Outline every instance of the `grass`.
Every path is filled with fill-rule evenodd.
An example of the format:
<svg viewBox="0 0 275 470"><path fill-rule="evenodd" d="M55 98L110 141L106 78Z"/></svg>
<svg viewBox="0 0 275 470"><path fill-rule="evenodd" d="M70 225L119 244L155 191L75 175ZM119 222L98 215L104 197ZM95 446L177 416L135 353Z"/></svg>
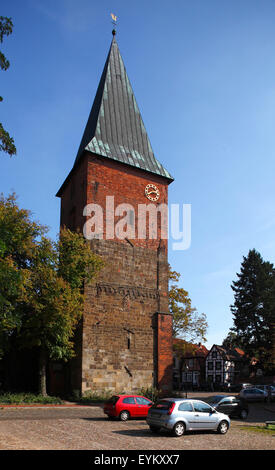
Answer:
<svg viewBox="0 0 275 470"><path fill-rule="evenodd" d="M62 404L63 402L60 398L56 397L49 396L45 397L44 396L30 393L23 393L25 392L18 393L14 393L8 392L6 393L1 393L0 396L0 404L17 404L15 405L24 404Z"/></svg>
<svg viewBox="0 0 275 470"><path fill-rule="evenodd" d="M254 426L250 425L252 426L241 426L240 429L243 430L252 432L256 432L265 434L274 435L275 427L274 425L270 425L268 428L265 426Z"/></svg>

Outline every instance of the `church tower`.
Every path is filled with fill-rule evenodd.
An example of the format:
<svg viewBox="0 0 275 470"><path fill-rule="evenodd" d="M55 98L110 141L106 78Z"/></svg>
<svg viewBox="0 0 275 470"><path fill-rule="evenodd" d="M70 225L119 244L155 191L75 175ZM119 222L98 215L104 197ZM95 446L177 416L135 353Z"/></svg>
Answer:
<svg viewBox="0 0 275 470"><path fill-rule="evenodd" d="M84 233L90 244L92 250L103 258L104 266L93 284L85 286L85 303L83 319L76 338L76 356L70 365L69 388L84 393L90 391L134 392L143 387L156 386L165 392L172 387L172 320L168 306L168 282L167 239L164 235L167 228L166 210L168 202L168 186L174 179L157 160L152 149L113 31L113 38L93 104L73 167L57 194L61 199L61 225Z"/></svg>

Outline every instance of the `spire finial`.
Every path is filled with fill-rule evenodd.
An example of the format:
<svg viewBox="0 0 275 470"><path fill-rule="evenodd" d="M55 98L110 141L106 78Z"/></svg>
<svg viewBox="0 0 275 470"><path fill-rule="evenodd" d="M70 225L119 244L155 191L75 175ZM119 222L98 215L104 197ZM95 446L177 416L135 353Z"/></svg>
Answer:
<svg viewBox="0 0 275 470"><path fill-rule="evenodd" d="M111 12L112 23L114 27L114 29L112 31L113 36L117 35L116 34L116 33L117 17L118 16L116 16L112 13Z"/></svg>

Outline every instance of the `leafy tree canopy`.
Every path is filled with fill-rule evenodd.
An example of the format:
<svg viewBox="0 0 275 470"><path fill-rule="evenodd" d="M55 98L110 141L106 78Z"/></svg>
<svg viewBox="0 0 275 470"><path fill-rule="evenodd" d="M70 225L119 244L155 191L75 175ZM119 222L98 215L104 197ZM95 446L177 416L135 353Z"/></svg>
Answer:
<svg viewBox="0 0 275 470"><path fill-rule="evenodd" d="M243 257L243 261L241 265L240 273L237 273L237 281L233 281L232 287L234 294L234 304L230 307L233 315L234 325L231 331L235 336L235 341L239 340L242 347L248 353L250 357L255 356L264 363L268 363L270 353L272 346L272 330L271 325L274 320L275 306L275 272L272 264L263 260L259 252L254 249L249 251L247 257Z"/></svg>
<svg viewBox="0 0 275 470"><path fill-rule="evenodd" d="M170 268L169 275L169 309L173 316L173 336L183 338L191 342L200 341L206 341L205 337L208 326L205 313L199 314L196 308L192 307L188 292L184 289L179 287L178 284L180 278L180 274Z"/></svg>
<svg viewBox="0 0 275 470"><path fill-rule="evenodd" d="M0 355L4 353L12 343L13 347L24 348L38 347L40 351L40 363L41 393L46 394L46 366L48 359L67 360L74 355L73 335L83 312L84 296L84 282L89 283L102 267L102 260L92 252L88 244L82 235L63 228L57 242L53 241L46 237L47 228L32 220L30 212L19 208L14 194L6 198L1 197L0 202Z"/></svg>
<svg viewBox="0 0 275 470"><path fill-rule="evenodd" d="M25 292L28 276L28 269L30 268L37 237L41 237L46 231L46 228L31 220L31 216L30 212L19 208L16 203L16 196L13 194L6 198L2 195L0 198L0 357L8 347L9 341L13 331L20 329L21 321L21 316L20 311Z"/></svg>
<svg viewBox="0 0 275 470"><path fill-rule="evenodd" d="M16 154L16 148L14 142L14 140L4 128L1 122L0 124L0 151L7 153L11 156ZM13 24L11 18L0 16L0 43L2 44L5 36L11 35L13 28ZM1 50L0 52L0 68L5 71L9 68L10 64L9 60L5 56ZM0 95L0 101L3 101L3 99Z"/></svg>

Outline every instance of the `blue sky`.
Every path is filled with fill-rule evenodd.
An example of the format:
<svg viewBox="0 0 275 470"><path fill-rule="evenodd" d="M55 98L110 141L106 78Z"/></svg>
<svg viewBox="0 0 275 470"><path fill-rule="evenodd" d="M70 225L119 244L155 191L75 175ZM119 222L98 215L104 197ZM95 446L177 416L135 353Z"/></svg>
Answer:
<svg viewBox="0 0 275 470"><path fill-rule="evenodd" d="M169 250L169 261L173 268L182 274L181 285L188 290L194 307L206 314L209 325L207 346L222 342L233 323L229 305L234 301L230 285L249 249L256 248L265 259L275 263L275 134L274 130L275 114L275 2L271 0L170 0L130 1L52 0L2 0L0 15L13 17L14 33L5 39L1 49L12 63L8 72L1 72L1 121L15 138L18 154L14 159L1 154L0 190L6 195L15 190L20 206L30 209L36 219L50 227L50 235L55 239L59 226L60 200L54 196L72 167L93 100L112 37L111 11L118 16L118 43L155 155L176 179L169 189L169 203L192 204L192 243L190 249L182 252Z"/></svg>

